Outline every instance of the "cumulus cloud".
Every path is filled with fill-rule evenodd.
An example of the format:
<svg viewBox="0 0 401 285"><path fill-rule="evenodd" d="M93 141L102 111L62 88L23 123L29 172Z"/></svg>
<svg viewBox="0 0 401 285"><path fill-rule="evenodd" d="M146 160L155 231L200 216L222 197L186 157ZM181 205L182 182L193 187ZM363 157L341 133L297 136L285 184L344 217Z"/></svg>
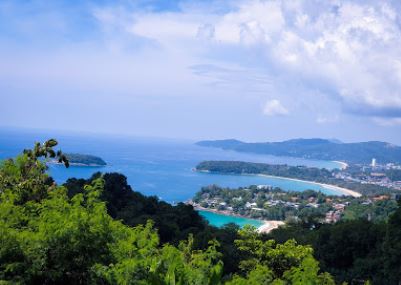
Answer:
<svg viewBox="0 0 401 285"><path fill-rule="evenodd" d="M50 5L43 5L43 1L30 1L22 5L19 1L3 0L0 5L0 96L8 96L0 106L2 110L12 110L13 102L24 102L28 109L45 97L47 102L73 102L85 97L92 103L113 101L116 107L132 106L137 101L154 103L163 102L164 110L175 109L185 100L184 111L173 114L190 114L194 119L196 112L203 113L198 103L202 101L206 107L213 106L231 116L235 127L242 123L264 126L275 120L261 120L260 113L270 116L281 116L290 114L286 133L292 133L308 124L311 134L316 130L345 132L343 126L353 135L362 127L375 129L376 135L384 128L394 137L401 125L401 1L348 0L340 1L301 0L287 1L283 0L181 1L90 1L84 4L78 1L56 1ZM4 121L13 114L0 111L0 121ZM331 123L334 128L325 128L325 123ZM267 98L274 99L261 106ZM210 111L211 121L217 120ZM153 107L145 113L153 114ZM234 137L237 127L232 130Z"/></svg>
<svg viewBox="0 0 401 285"><path fill-rule="evenodd" d="M345 109L360 110L365 113L375 115L380 113L391 116L395 109L401 110L401 43L400 18L395 8L385 2L361 2L344 1L331 4L310 5L310 1L297 1L289 5L287 1L256 1L251 4L244 4L237 11L224 16L215 26L215 40L224 42L249 45L258 43L264 45L266 53L266 58L272 59L284 72L289 72L303 79L304 83L312 88L321 87L328 88L345 104Z"/></svg>
<svg viewBox="0 0 401 285"><path fill-rule="evenodd" d="M311 90L321 89L341 103L345 112L363 115L385 117L399 116L401 108L401 23L397 4L389 1L313 1L299 0L290 2L282 0L260 1L256 0L234 2L236 6L231 10L220 13L187 9L172 13L152 13L138 16L129 29L134 34L155 39L170 46L179 41L178 45L193 49L192 54L195 58L200 54L209 56L224 49L227 54L241 47L247 48L242 51L254 57L257 53L260 65L265 64L264 71L270 76L275 76L281 80L288 81L295 78ZM243 58L223 56L223 60L242 64Z"/></svg>
<svg viewBox="0 0 401 285"><path fill-rule="evenodd" d="M289 111L283 106L279 100L275 99L274 99L266 102L263 109L263 113L267 116L284 116L289 114Z"/></svg>

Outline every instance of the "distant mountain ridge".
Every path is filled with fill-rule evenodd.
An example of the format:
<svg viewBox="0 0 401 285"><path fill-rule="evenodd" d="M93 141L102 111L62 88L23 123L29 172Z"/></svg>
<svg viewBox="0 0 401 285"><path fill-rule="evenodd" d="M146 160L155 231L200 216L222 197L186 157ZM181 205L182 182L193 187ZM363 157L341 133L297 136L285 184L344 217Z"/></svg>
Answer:
<svg viewBox="0 0 401 285"><path fill-rule="evenodd" d="M271 142L249 143L240 141L235 139L217 140L209 140L197 142L197 146L212 147L243 152L281 156L299 157L308 159L329 160L333 160L344 161L350 163L362 163L367 164L371 162L372 158L376 159L378 163L401 163L401 147L386 142L374 141L351 143L346 143L333 139L330 140L317 138L311 139L295 139L279 142Z"/></svg>

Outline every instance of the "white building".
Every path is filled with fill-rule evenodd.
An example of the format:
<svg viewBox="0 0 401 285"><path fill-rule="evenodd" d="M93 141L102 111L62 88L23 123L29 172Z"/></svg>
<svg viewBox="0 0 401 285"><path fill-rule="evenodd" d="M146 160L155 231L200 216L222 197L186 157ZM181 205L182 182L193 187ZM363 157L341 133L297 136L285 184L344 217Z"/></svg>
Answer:
<svg viewBox="0 0 401 285"><path fill-rule="evenodd" d="M376 166L376 159L374 158L372 158L371 166L374 167Z"/></svg>

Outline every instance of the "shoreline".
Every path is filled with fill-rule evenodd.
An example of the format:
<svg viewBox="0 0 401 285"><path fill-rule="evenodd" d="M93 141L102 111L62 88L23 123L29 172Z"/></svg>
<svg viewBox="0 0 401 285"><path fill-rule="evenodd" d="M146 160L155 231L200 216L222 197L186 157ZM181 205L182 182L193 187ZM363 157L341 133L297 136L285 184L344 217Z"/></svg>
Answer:
<svg viewBox="0 0 401 285"><path fill-rule="evenodd" d="M335 161L332 161L340 164L341 164L341 170L343 170L347 168L348 168L349 164L348 166L348 163L340 161L333 160Z"/></svg>
<svg viewBox="0 0 401 285"><path fill-rule="evenodd" d="M230 212L226 211L222 211L215 209L205 208L198 205L194 206L193 206L196 211L204 211L222 215L226 216L237 217L246 219L259 221L263 223L263 224L256 229L260 233L268 233L274 229L278 228L280 226L285 224L285 222L284 221L272 220L263 220L252 218L251 218Z"/></svg>
<svg viewBox="0 0 401 285"><path fill-rule="evenodd" d="M267 220L263 220L251 218L239 215L231 212L227 210L221 210L206 208L203 207L198 205L194 206L195 205L191 204L194 208L195 210L199 211L203 211L210 212L226 216L237 217L242 218L259 221L261 222L265 222Z"/></svg>
<svg viewBox="0 0 401 285"><path fill-rule="evenodd" d="M263 233L266 234L273 230L278 228L278 227L283 225L286 223L282 221L270 220L272 221L265 221L265 224L261 226L257 229L259 233Z"/></svg>
<svg viewBox="0 0 401 285"><path fill-rule="evenodd" d="M358 192L345 188L339 186L312 181L304 180L293 178L278 176L271 175L265 174L253 174L249 173L251 174L234 174L237 175L258 176L274 178L286 180L296 181L306 183L315 184L313 185L318 185L327 189L336 191L341 193L342 194L358 198L362 196L362 194ZM198 170L194 169L194 171L205 173L212 173L208 170ZM223 174L225 173L220 173Z"/></svg>
<svg viewBox="0 0 401 285"><path fill-rule="evenodd" d="M314 181L310 181L293 178L284 177L278 176L269 175L265 174L255 174L258 176L276 178L288 180L301 182L315 184L331 190L337 191L343 194L355 197L360 197L363 195L362 194L352 190L334 185L316 182Z"/></svg>

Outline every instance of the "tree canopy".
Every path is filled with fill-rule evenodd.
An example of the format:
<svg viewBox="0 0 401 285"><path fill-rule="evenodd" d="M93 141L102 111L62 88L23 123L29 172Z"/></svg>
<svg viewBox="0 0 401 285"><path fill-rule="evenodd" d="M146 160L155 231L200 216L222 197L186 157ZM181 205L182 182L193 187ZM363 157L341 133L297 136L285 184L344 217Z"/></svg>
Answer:
<svg viewBox="0 0 401 285"><path fill-rule="evenodd" d="M312 246L296 240L282 228L281 242L279 233L275 239L258 234L255 228L246 227L240 230L232 225L217 230L198 217L190 206L183 205L176 208L154 198L141 196L128 187L123 177L115 174L98 174L89 180L71 180L63 186L57 185L47 173L44 159L53 153L54 143L40 145L33 150L28 150L16 158L3 161L0 165L0 284L334 284L333 277L320 269L316 256L325 262L323 266L330 269L329 260L322 256L322 248L316 241L325 244L325 235L314 239L305 238ZM383 275L391 274L390 285L399 281L399 224L400 209L388 221L395 229L388 227L385 234ZM337 249L334 244L331 249L334 253ZM147 210L143 209L141 203L145 203ZM141 217L137 220L132 212ZM338 243L345 240L339 236ZM366 247L372 244L367 239ZM191 229L191 219L195 226ZM122 199L117 197L123 193ZM159 218L167 214L165 219ZM170 217L171 225L167 224ZM360 234L363 230L356 229ZM176 215L182 215L180 220Z"/></svg>

